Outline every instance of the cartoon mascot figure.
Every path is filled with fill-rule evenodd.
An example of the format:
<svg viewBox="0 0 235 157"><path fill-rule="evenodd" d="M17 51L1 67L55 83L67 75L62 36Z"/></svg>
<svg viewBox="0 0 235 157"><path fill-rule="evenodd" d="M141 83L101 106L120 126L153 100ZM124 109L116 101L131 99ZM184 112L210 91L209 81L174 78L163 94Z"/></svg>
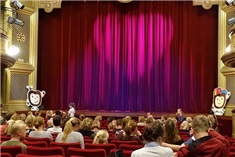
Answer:
<svg viewBox="0 0 235 157"><path fill-rule="evenodd" d="M224 114L226 103L229 98L231 94L230 92L229 92L225 89L223 89L219 87L217 87L216 89L215 87L213 94L213 98L212 111L213 111L215 115L219 115L222 116Z"/></svg>
<svg viewBox="0 0 235 157"><path fill-rule="evenodd" d="M31 111L38 111L40 106L42 102L42 98L44 97L46 93L45 91L33 90L33 87L31 86L26 86L26 87L28 90L27 95L27 99L26 104L27 106L31 106Z"/></svg>

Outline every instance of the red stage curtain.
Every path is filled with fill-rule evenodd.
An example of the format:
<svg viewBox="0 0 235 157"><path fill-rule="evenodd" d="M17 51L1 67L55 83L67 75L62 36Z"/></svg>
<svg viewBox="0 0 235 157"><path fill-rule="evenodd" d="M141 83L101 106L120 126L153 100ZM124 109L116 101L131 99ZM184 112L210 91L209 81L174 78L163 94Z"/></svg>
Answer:
<svg viewBox="0 0 235 157"><path fill-rule="evenodd" d="M192 2L182 1L177 2L173 1L166 2L160 1L145 1L133 2L126 4L116 2L62 1L62 9L54 9L52 13L47 13L40 9L39 22L38 59L38 89L47 91L43 101L44 109L68 109L68 102L75 102L77 110L138 111L165 112L175 112L178 107L182 108L184 112L198 113L200 112L205 113L209 111L212 103L212 98L213 90L217 85L218 17L218 7L214 6L207 11L200 6L193 6Z"/></svg>

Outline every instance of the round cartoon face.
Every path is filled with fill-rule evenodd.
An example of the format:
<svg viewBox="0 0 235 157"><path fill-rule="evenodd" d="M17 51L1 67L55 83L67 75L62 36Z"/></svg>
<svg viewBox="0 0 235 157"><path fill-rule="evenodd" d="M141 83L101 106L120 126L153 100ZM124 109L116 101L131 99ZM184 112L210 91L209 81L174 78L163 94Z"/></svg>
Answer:
<svg viewBox="0 0 235 157"><path fill-rule="evenodd" d="M31 105L34 106L40 106L41 102L41 93L38 91L30 91L29 94L29 100Z"/></svg>
<svg viewBox="0 0 235 157"><path fill-rule="evenodd" d="M214 100L214 104L216 108L220 108L224 107L226 100L226 99L224 94L219 94L215 96Z"/></svg>

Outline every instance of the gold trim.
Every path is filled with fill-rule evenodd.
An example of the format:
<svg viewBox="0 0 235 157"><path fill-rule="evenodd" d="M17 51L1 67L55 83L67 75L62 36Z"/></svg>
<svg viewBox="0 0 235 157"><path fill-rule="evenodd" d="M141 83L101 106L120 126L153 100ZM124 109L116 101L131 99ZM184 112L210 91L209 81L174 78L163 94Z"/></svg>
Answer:
<svg viewBox="0 0 235 157"><path fill-rule="evenodd" d="M220 4L218 5L222 4L222 1L218 0L193 0L193 6L202 6L204 9L208 10L209 9L214 5L216 5Z"/></svg>
<svg viewBox="0 0 235 157"><path fill-rule="evenodd" d="M9 67L9 70L12 74L12 72L19 73L31 74L35 69L31 64L27 63L16 62L10 69Z"/></svg>
<svg viewBox="0 0 235 157"><path fill-rule="evenodd" d="M221 72L224 76L228 76L235 75L235 68L231 68L226 66L223 66L222 70L221 68ZM225 83L226 83L226 82L225 81Z"/></svg>
<svg viewBox="0 0 235 157"><path fill-rule="evenodd" d="M38 8L44 8L45 12L49 13L52 12L53 9L56 8L61 8L61 6L62 0L40 0L39 3Z"/></svg>

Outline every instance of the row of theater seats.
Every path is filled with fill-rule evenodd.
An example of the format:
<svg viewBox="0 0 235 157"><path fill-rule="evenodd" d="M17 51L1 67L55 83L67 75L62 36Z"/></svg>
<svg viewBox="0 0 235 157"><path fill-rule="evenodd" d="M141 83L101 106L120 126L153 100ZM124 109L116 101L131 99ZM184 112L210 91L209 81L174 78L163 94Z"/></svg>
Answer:
<svg viewBox="0 0 235 157"><path fill-rule="evenodd" d="M118 150L117 148L124 150L125 157L130 157L132 151L140 148L144 146L143 145L139 145L138 146L137 141L123 141L113 140L112 143L108 144L97 144L85 143L85 149L80 149L80 143L62 143L52 142L48 145L49 144L45 141L30 141L24 142L27 146L27 154L30 155L61 155L67 157L69 157L73 155L77 155L87 157L95 156L96 157L105 157L110 153ZM22 154L22 150L21 147L15 146L2 146L1 151L1 153L9 153L13 156L17 156L17 154Z"/></svg>

